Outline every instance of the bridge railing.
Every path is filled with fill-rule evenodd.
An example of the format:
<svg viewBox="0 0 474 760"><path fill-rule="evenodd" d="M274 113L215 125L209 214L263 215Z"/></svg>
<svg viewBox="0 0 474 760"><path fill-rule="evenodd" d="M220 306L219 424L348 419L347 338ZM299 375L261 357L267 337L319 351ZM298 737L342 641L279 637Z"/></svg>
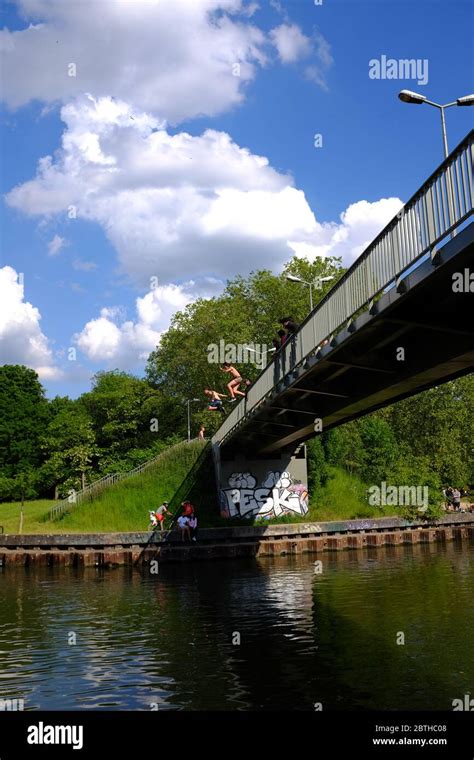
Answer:
<svg viewBox="0 0 474 760"><path fill-rule="evenodd" d="M309 314L295 335L275 356L274 360L264 369L248 391L246 399L242 400L225 420L212 439L213 444L222 444L244 421L289 373L318 349L324 341L328 341L354 317L361 308L369 306L378 294L397 281L406 270L427 254L434 252L438 243L452 233L473 214L474 198L473 174L474 130L472 130L433 173Z"/></svg>

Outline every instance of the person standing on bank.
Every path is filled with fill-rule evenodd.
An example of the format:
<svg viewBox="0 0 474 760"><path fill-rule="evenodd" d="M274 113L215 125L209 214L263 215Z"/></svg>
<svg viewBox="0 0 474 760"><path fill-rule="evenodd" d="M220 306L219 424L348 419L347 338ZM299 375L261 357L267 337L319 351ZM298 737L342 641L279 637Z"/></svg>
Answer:
<svg viewBox="0 0 474 760"><path fill-rule="evenodd" d="M194 510L191 515L188 518L188 525L191 533L191 537L192 541L196 542L197 540L197 527L198 523L196 515L195 516Z"/></svg>
<svg viewBox="0 0 474 760"><path fill-rule="evenodd" d="M461 509L461 494L458 488L457 487L453 489L452 494L453 504L455 512L456 511L460 511Z"/></svg>
<svg viewBox="0 0 474 760"><path fill-rule="evenodd" d="M181 541L190 540L190 536L189 519L184 513L178 519L178 526L181 531ZM184 538L186 534L186 539Z"/></svg>
<svg viewBox="0 0 474 760"><path fill-rule="evenodd" d="M164 529L164 523L165 515L170 513L168 509L169 504L168 502L163 502L163 504L157 509L156 514L156 519L160 526L160 530L163 531Z"/></svg>

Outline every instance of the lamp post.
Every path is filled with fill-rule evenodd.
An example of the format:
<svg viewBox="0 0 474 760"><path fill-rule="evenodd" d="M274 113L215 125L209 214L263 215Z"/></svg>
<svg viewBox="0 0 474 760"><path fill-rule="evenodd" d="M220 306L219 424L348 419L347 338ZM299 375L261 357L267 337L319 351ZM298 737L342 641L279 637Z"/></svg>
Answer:
<svg viewBox="0 0 474 760"><path fill-rule="evenodd" d="M445 116L444 112L447 108L455 106L464 107L474 105L474 94L461 97L454 101L443 105L430 101L424 96L408 90L403 90L397 95L402 102L413 104L426 104L437 108L440 110L442 134L444 153L444 157L447 158L449 154L446 127Z"/></svg>
<svg viewBox="0 0 474 760"><path fill-rule="evenodd" d="M421 105L425 103L439 109L441 118L441 125L444 155L446 160L449 154L445 116L445 109L455 106L464 107L474 105L474 94L461 97L454 101L443 105L430 101L424 96L408 90L403 90L397 95L402 102ZM450 170L448 166L447 175L447 189L450 224L454 224L454 190ZM452 239L455 235L455 229L450 234Z"/></svg>
<svg viewBox="0 0 474 760"><path fill-rule="evenodd" d="M313 282L307 282L296 276L290 274L286 276L287 281L296 282L309 286L310 290L310 311L313 312L313 296L312 292L314 287L317 289L321 289L322 285L326 282L328 282L334 279L334 276L317 277Z"/></svg>
<svg viewBox="0 0 474 760"><path fill-rule="evenodd" d="M193 399L189 399L186 401L187 407L187 416L188 432L187 430L188 435L187 439L189 443L191 439L191 431L190 410L190 403L195 402L199 402L200 400L201 399L193 398Z"/></svg>
<svg viewBox="0 0 474 760"><path fill-rule="evenodd" d="M310 291L310 314L313 310L313 287L319 290L325 282L328 282L334 279L334 275L327 276L321 277L316 277L313 282L307 282L296 276L290 274L286 276L286 279L291 282L296 282L300 283L309 287ZM312 322L313 338L315 345L316 343L316 332L315 321L313 317Z"/></svg>

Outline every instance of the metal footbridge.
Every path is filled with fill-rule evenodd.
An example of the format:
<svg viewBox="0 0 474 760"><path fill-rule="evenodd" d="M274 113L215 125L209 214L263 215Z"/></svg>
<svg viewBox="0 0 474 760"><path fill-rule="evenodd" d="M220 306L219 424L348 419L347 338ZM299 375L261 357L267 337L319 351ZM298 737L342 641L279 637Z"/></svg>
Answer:
<svg viewBox="0 0 474 760"><path fill-rule="evenodd" d="M214 435L212 443L221 458L230 459L238 452L252 452L252 456L270 456L289 450L322 430L326 430L431 387L474 371L474 270L473 169L474 131L471 131L374 240L306 318L295 335L272 359Z"/></svg>

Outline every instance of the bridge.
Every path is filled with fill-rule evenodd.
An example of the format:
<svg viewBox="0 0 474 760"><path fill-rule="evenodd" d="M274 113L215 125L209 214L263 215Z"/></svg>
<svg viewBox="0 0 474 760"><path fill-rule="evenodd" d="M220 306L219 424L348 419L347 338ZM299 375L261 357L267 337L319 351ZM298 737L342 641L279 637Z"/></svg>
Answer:
<svg viewBox="0 0 474 760"><path fill-rule="evenodd" d="M289 342L276 354L213 436L212 447L223 515L276 515L292 511L304 514L307 501L307 482L304 441L319 433L434 386L474 371L474 243L473 130L466 136L315 307Z"/></svg>

